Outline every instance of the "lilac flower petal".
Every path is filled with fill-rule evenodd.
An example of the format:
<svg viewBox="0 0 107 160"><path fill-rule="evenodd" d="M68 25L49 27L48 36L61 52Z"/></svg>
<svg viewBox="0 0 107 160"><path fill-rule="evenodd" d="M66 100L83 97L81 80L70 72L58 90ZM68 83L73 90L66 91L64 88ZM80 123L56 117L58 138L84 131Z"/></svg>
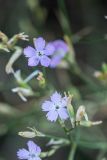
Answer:
<svg viewBox="0 0 107 160"><path fill-rule="evenodd" d="M46 116L48 120L50 120L51 122L55 121L54 122L56 121L58 117L58 113L55 111L49 111Z"/></svg>
<svg viewBox="0 0 107 160"><path fill-rule="evenodd" d="M32 57L28 59L28 65L31 66L37 66L39 63L39 58L36 57Z"/></svg>
<svg viewBox="0 0 107 160"><path fill-rule="evenodd" d="M56 50L58 50L62 49L65 53L68 52L68 45L62 40L56 40L52 42Z"/></svg>
<svg viewBox="0 0 107 160"><path fill-rule="evenodd" d="M54 56L51 60L50 66L51 68L55 68L61 61L61 57L58 56Z"/></svg>
<svg viewBox="0 0 107 160"><path fill-rule="evenodd" d="M40 51L44 49L45 45L45 40L41 37L40 37L36 39L35 38L34 42L35 48L38 50L36 51Z"/></svg>
<svg viewBox="0 0 107 160"><path fill-rule="evenodd" d="M46 46L44 51L45 55L52 55L54 53L55 49L53 45L51 44L53 43L48 43Z"/></svg>
<svg viewBox="0 0 107 160"><path fill-rule="evenodd" d="M25 149L19 149L19 151L17 153L18 158L21 159L28 159L29 157L29 152Z"/></svg>
<svg viewBox="0 0 107 160"><path fill-rule="evenodd" d="M24 49L24 55L29 58L36 55L35 54L36 51L33 47L29 46L25 48Z"/></svg>
<svg viewBox="0 0 107 160"><path fill-rule="evenodd" d="M28 143L27 143L30 153L35 153L39 155L41 151L41 148L38 146L32 141L28 141Z"/></svg>
<svg viewBox="0 0 107 160"><path fill-rule="evenodd" d="M36 157L31 158L33 157L29 157L29 159L27 160L41 160L41 158L36 156Z"/></svg>
<svg viewBox="0 0 107 160"><path fill-rule="evenodd" d="M46 56L42 56L40 60L42 66L48 67L50 65L51 59Z"/></svg>
<svg viewBox="0 0 107 160"><path fill-rule="evenodd" d="M37 159L33 157L32 159L31 155L28 159L29 160L35 160Z"/></svg>
<svg viewBox="0 0 107 160"><path fill-rule="evenodd" d="M59 103L61 100L61 95L57 92L55 92L51 97L52 102L57 103Z"/></svg>
<svg viewBox="0 0 107 160"><path fill-rule="evenodd" d="M30 160L36 160L36 157L31 157L31 156L27 159Z"/></svg>
<svg viewBox="0 0 107 160"><path fill-rule="evenodd" d="M42 105L42 110L44 111L48 111L52 110L53 103L50 101L45 101Z"/></svg>
<svg viewBox="0 0 107 160"><path fill-rule="evenodd" d="M68 117L67 109L63 107L64 108L61 108L57 111L59 116L62 120L66 120L69 116Z"/></svg>
<svg viewBox="0 0 107 160"><path fill-rule="evenodd" d="M41 160L41 158L40 157L36 157L36 159L34 160Z"/></svg>

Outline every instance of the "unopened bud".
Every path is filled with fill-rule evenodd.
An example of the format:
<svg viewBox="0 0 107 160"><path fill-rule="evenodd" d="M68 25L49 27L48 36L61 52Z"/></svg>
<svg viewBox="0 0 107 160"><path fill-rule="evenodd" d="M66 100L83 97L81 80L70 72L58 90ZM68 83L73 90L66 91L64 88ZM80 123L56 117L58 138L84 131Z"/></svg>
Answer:
<svg viewBox="0 0 107 160"><path fill-rule="evenodd" d="M84 116L87 121L88 119L88 117L85 111L85 107L81 105L78 109L76 115L76 120L77 122L81 121Z"/></svg>
<svg viewBox="0 0 107 160"><path fill-rule="evenodd" d="M74 96L70 95L68 96L67 107L68 112L71 122L73 129L74 127L74 110L72 104L71 106L72 97Z"/></svg>
<svg viewBox="0 0 107 160"><path fill-rule="evenodd" d="M36 137L35 133L30 131L22 131L24 132L19 132L18 135L26 138L32 138Z"/></svg>

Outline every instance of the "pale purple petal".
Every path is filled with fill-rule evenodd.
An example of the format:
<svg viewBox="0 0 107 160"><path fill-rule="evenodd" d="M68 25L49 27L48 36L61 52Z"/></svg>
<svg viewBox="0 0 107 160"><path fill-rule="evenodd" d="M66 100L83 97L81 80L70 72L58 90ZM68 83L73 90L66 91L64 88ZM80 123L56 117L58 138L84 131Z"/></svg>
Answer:
<svg viewBox="0 0 107 160"><path fill-rule="evenodd" d="M45 40L41 37L40 37L36 39L35 38L34 42L35 48L38 50L36 51L40 51L44 49L45 47Z"/></svg>
<svg viewBox="0 0 107 160"><path fill-rule="evenodd" d="M68 115L67 109L62 107L57 111L59 116L62 120L66 120L69 116Z"/></svg>
<svg viewBox="0 0 107 160"><path fill-rule="evenodd" d="M62 40L56 40L51 43L54 45L54 46L56 50L60 50L60 49L64 51L65 53L68 52L68 48L69 49L67 44Z"/></svg>
<svg viewBox="0 0 107 160"><path fill-rule="evenodd" d="M61 57L58 56L54 56L51 60L50 66L51 68L55 68L61 61Z"/></svg>
<svg viewBox="0 0 107 160"><path fill-rule="evenodd" d="M27 159L30 160L36 160L36 157L31 158L33 157L31 156Z"/></svg>
<svg viewBox="0 0 107 160"><path fill-rule="evenodd" d="M42 105L42 110L44 111L48 111L52 110L53 103L50 101L45 101Z"/></svg>
<svg viewBox="0 0 107 160"><path fill-rule="evenodd" d="M18 158L21 159L28 159L29 157L29 152L25 149L19 149L19 151L17 153Z"/></svg>
<svg viewBox="0 0 107 160"><path fill-rule="evenodd" d="M37 153L39 155L41 151L41 148L34 143L33 141L28 141L28 143L27 143L30 153Z"/></svg>
<svg viewBox="0 0 107 160"><path fill-rule="evenodd" d="M33 56L35 56L35 54L36 50L34 48L30 46L27 47L23 49L25 50L23 51L25 56L29 58Z"/></svg>
<svg viewBox="0 0 107 160"><path fill-rule="evenodd" d="M28 66L37 66L39 63L39 58L38 58L35 56L28 59Z"/></svg>
<svg viewBox="0 0 107 160"><path fill-rule="evenodd" d="M49 111L46 116L48 120L52 121L50 122L55 122L56 121L58 117L58 113L55 111Z"/></svg>
<svg viewBox="0 0 107 160"><path fill-rule="evenodd" d="M50 43L49 42L46 46L44 51L45 55L52 55L53 54L55 50L54 46Z"/></svg>
<svg viewBox="0 0 107 160"><path fill-rule="evenodd" d="M31 156L27 159L30 160L36 160L36 158L32 158Z"/></svg>
<svg viewBox="0 0 107 160"><path fill-rule="evenodd" d="M36 156L36 157L31 158L33 157L29 157L29 159L27 160L41 160L41 158Z"/></svg>
<svg viewBox="0 0 107 160"><path fill-rule="evenodd" d="M61 100L61 95L57 92L55 92L51 97L52 102L57 103L59 103Z"/></svg>
<svg viewBox="0 0 107 160"><path fill-rule="evenodd" d="M36 157L35 160L41 160L41 158L40 157Z"/></svg>
<svg viewBox="0 0 107 160"><path fill-rule="evenodd" d="M51 59L46 56L42 56L40 60L42 66L48 67L50 65Z"/></svg>

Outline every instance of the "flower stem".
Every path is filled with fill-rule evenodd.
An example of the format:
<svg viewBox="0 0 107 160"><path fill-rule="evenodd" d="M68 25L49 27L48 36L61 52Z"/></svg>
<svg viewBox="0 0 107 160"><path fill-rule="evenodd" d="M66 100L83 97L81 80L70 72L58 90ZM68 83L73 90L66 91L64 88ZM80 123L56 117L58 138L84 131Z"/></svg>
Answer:
<svg viewBox="0 0 107 160"><path fill-rule="evenodd" d="M23 81L26 83L28 82L36 76L37 76L40 71L38 70L37 70L33 72Z"/></svg>
<svg viewBox="0 0 107 160"><path fill-rule="evenodd" d="M64 120L63 122L60 118L59 121L59 123L63 129L66 134L66 136L67 136L69 140L71 140L70 133L68 129L66 127L64 123Z"/></svg>
<svg viewBox="0 0 107 160"><path fill-rule="evenodd" d="M50 138L57 139L58 140L62 140L69 144L69 143L68 139L62 137L58 137L51 135L45 134L45 137Z"/></svg>
<svg viewBox="0 0 107 160"><path fill-rule="evenodd" d="M75 154L77 147L77 145L74 141L71 147L71 149L69 155L68 160L74 160Z"/></svg>
<svg viewBox="0 0 107 160"><path fill-rule="evenodd" d="M46 68L44 66L43 68L42 71L43 69L43 74L46 79Z"/></svg>

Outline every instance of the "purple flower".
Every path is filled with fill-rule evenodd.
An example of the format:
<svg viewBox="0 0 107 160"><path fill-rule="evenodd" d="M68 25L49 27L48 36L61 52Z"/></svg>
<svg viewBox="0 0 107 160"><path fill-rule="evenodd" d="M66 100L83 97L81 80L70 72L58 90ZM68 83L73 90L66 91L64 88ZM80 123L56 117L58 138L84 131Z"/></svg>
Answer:
<svg viewBox="0 0 107 160"><path fill-rule="evenodd" d="M37 66L39 63L43 66L48 67L50 65L51 59L48 57L54 53L54 46L50 43L47 44L47 46L45 41L42 37L38 37L40 38L34 39L34 44L35 48L34 48L30 46L29 46L24 49L24 54L28 59L28 65L31 66Z"/></svg>
<svg viewBox="0 0 107 160"><path fill-rule="evenodd" d="M55 47L54 55L53 53L52 58L50 66L52 68L56 67L60 62L62 59L62 57L63 59L66 53L67 53L69 49L67 44L62 40L56 40L50 43Z"/></svg>
<svg viewBox="0 0 107 160"><path fill-rule="evenodd" d="M51 96L51 100L49 101L45 101L42 105L42 110L48 112L46 116L48 120L52 121L56 121L59 116L61 120L65 120L69 117L68 114L66 106L67 108L67 97L63 97L57 92L56 92Z"/></svg>
<svg viewBox="0 0 107 160"><path fill-rule="evenodd" d="M41 160L41 158L39 156L41 152L41 148L38 146L32 141L28 141L27 146L28 144L28 150L24 149L25 148L19 149L19 151L17 153L18 159L31 160Z"/></svg>

